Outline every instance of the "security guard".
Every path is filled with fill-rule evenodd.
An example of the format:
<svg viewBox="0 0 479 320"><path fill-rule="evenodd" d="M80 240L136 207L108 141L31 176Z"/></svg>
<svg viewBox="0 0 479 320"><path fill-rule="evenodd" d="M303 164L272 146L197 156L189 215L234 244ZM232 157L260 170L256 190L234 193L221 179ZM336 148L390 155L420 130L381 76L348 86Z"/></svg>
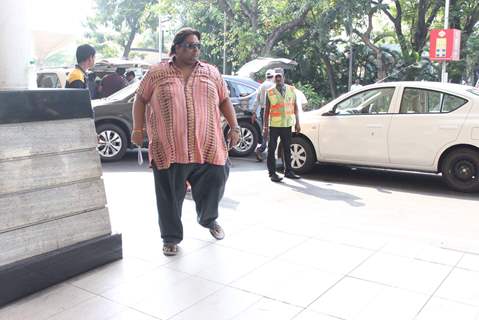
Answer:
<svg viewBox="0 0 479 320"><path fill-rule="evenodd" d="M290 148L292 135L292 126L295 125L295 131L300 132L299 115L294 87L284 84L284 71L280 68L276 68L274 78L275 86L267 90L267 97L265 113L264 130L265 135L269 134L268 152L267 165L270 178L273 182L279 182L283 179L276 172L276 164L275 155L278 137L280 138L283 146L284 158L284 177L292 179L298 179L301 177L293 173L291 166L291 152Z"/></svg>

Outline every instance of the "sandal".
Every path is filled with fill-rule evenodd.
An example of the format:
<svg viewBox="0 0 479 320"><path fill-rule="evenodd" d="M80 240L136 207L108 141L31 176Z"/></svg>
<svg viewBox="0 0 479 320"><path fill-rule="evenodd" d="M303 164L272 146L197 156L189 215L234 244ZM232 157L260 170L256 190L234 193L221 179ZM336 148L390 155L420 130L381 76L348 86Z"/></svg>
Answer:
<svg viewBox="0 0 479 320"><path fill-rule="evenodd" d="M164 244L163 247L163 254L166 256L176 256L178 252L178 248L176 244Z"/></svg>

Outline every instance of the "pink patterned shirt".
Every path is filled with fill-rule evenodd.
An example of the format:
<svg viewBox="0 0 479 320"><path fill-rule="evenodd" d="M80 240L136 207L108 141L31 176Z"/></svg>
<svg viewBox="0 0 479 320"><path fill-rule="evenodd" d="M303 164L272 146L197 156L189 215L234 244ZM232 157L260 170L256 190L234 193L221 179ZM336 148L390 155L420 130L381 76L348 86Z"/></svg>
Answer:
<svg viewBox="0 0 479 320"><path fill-rule="evenodd" d="M147 105L146 118L146 125L149 142L149 151L150 166L153 161L158 169L167 169L174 163L186 164L191 163L207 163L217 165L224 165L227 157L227 149L221 123L220 104L229 97L225 82L216 67L203 62L198 62L186 83L180 70L171 61L163 62L151 67L141 82L136 95Z"/></svg>

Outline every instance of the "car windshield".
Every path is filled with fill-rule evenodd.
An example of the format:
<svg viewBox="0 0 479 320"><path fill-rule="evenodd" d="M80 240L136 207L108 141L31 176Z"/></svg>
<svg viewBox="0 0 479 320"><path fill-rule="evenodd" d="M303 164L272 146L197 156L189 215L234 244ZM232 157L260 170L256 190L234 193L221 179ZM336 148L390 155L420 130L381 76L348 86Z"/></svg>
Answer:
<svg viewBox="0 0 479 320"><path fill-rule="evenodd" d="M109 101L116 101L123 100L133 95L136 91L139 85L139 82L135 82L120 90L106 98L105 99Z"/></svg>

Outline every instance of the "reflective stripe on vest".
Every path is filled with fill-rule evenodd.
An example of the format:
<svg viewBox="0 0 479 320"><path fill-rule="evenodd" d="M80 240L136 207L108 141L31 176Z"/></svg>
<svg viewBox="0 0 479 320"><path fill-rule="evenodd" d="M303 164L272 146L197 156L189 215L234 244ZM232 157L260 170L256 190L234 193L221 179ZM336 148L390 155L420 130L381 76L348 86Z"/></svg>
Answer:
<svg viewBox="0 0 479 320"><path fill-rule="evenodd" d="M268 96L270 104L269 123L269 127L289 127L293 126L295 119L294 115L294 111L296 100L295 92L292 86L285 85L286 89L284 98L280 93L275 87L268 90Z"/></svg>

